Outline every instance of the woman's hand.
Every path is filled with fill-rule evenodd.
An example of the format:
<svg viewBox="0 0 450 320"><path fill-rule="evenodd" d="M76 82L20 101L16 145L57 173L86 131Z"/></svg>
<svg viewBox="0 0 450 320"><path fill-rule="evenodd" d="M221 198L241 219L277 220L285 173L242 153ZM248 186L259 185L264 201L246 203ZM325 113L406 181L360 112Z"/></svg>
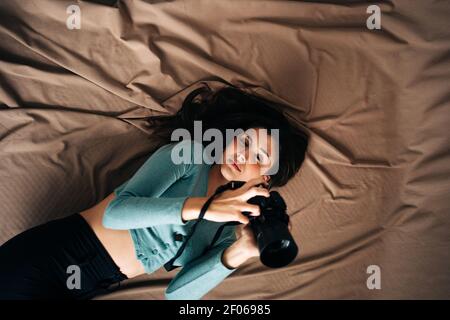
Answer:
<svg viewBox="0 0 450 320"><path fill-rule="evenodd" d="M249 223L246 225L240 225L236 227L236 237L237 239L231 246L224 250L222 257L222 262L226 267L230 269L234 269L238 267L242 264L248 259L253 257L257 257L260 255L258 246L253 232ZM288 226L289 232L293 228L289 219Z"/></svg>
<svg viewBox="0 0 450 320"><path fill-rule="evenodd" d="M240 250L243 251L248 258L255 257L260 255L258 245L254 234L250 224L245 225L240 225L236 227L236 238L237 238L236 242L238 242ZM288 226L289 232L293 228L289 219Z"/></svg>
<svg viewBox="0 0 450 320"><path fill-rule="evenodd" d="M259 251L255 236L251 228L250 224L242 225L236 226L236 239L237 237L236 243L240 250L244 253L247 258L255 257L259 256Z"/></svg>
<svg viewBox="0 0 450 320"><path fill-rule="evenodd" d="M247 203L248 200L256 196L261 196L270 197L270 193L266 188L260 187L256 187L256 185L261 184L267 185L263 177L248 180L244 185L237 189L233 190L227 190L217 195L215 199L211 203L206 212L204 218L211 221L220 222L236 221L245 224L249 224L249 218L242 213L244 211L250 212L251 216L258 216L260 213L259 205Z"/></svg>

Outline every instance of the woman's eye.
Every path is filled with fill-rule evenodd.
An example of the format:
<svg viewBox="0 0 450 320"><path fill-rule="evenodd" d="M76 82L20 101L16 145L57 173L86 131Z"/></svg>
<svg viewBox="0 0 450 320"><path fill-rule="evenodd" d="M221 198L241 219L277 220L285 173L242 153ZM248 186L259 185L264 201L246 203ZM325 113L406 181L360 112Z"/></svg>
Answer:
<svg viewBox="0 0 450 320"><path fill-rule="evenodd" d="M245 145L246 146L250 145L249 144L248 138L246 137L241 137L241 139L239 139L241 144Z"/></svg>
<svg viewBox="0 0 450 320"><path fill-rule="evenodd" d="M270 162L269 158L266 155L262 154L263 155L258 154L257 156L257 160L258 162L263 164L264 165L268 165Z"/></svg>

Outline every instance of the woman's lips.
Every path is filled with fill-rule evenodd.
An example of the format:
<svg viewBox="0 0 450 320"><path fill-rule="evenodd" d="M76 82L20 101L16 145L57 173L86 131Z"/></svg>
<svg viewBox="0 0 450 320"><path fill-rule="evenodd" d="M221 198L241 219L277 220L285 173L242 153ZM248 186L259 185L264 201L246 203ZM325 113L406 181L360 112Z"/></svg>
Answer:
<svg viewBox="0 0 450 320"><path fill-rule="evenodd" d="M241 172L241 171L238 165L234 162L232 162L231 166L237 170L237 171Z"/></svg>

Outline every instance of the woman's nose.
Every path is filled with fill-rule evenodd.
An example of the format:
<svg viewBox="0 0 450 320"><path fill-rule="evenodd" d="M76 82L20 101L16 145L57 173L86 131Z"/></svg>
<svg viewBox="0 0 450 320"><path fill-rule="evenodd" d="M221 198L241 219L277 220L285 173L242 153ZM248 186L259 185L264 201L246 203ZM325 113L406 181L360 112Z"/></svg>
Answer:
<svg viewBox="0 0 450 320"><path fill-rule="evenodd" d="M244 155L242 153L238 153L240 154L237 154L237 162L240 163L245 163L246 159Z"/></svg>

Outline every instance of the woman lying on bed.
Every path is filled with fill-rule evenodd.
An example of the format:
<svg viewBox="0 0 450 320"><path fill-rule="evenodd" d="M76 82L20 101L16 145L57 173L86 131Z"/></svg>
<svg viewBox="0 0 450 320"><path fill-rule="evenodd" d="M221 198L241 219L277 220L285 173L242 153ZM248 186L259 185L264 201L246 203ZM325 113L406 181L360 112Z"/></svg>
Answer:
<svg viewBox="0 0 450 320"><path fill-rule="evenodd" d="M250 218L241 212L247 211L252 215L260 215L259 207L246 201L257 195L268 196L270 187L285 185L299 169L304 159L308 139L303 131L293 126L278 109L272 107L268 101L231 87L214 92L204 87L190 92L177 115L151 118L156 133L162 137L164 144L150 156L134 175L98 204L84 211L34 227L12 238L0 247L0 299L89 299L117 288L121 281L147 273L151 273L163 266L168 270L178 267L182 267L170 283L165 293L166 299L199 299L229 275L248 259L259 255L257 245L248 223ZM170 141L174 129L183 128L194 135L194 120L201 121L203 130L215 127L226 138L226 129L243 129L229 144L224 143L218 162L196 161L195 157L208 147L195 140ZM210 204L203 218L189 238L202 207L218 187L232 180L247 181L242 187L218 194ZM172 150L191 150L187 162L174 164ZM241 222L239 227L226 225L213 247L208 247L220 226L231 221ZM259 139L260 135L249 135L250 130L268 132L266 139ZM271 129L278 129L278 140L270 135ZM271 173L276 160L277 170Z"/></svg>

